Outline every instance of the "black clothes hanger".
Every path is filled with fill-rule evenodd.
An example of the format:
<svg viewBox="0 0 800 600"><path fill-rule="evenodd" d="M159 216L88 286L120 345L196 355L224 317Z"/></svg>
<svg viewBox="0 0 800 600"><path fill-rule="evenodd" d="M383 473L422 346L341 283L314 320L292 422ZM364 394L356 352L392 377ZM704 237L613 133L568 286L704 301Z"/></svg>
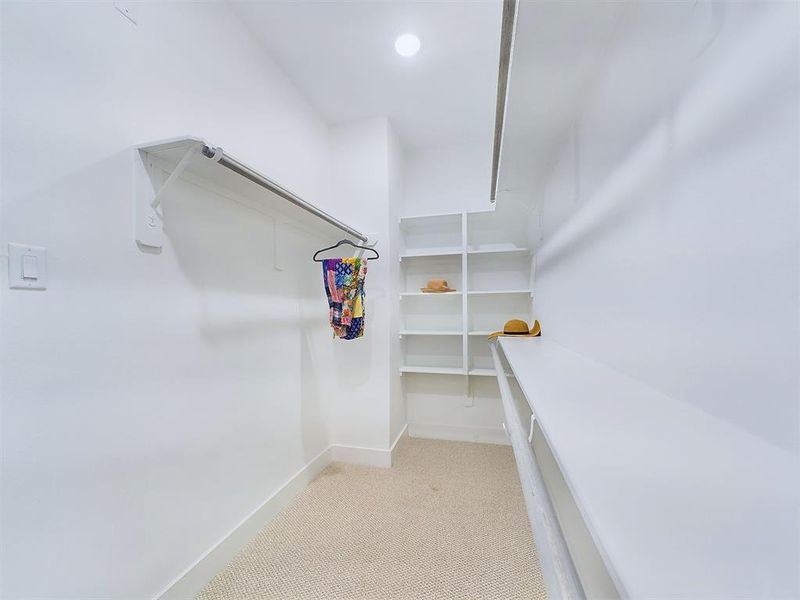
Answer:
<svg viewBox="0 0 800 600"><path fill-rule="evenodd" d="M378 252L374 248L357 244L347 239L343 239L338 242L334 245L329 247L320 249L314 254L312 258L314 262L321 262L323 261L317 258L318 254L330 250L334 249L342 245L346 244L351 246L355 248L372 251L375 255L372 260L378 259L380 256Z"/></svg>

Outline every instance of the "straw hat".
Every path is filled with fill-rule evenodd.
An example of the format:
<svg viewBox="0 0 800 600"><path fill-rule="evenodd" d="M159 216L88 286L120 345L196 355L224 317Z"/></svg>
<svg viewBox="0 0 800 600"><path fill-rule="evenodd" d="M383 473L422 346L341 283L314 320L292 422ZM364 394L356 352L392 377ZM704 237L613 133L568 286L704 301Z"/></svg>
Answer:
<svg viewBox="0 0 800 600"><path fill-rule="evenodd" d="M541 336L541 327L537 319L534 322L533 327L529 330L526 322L518 319L513 319L506 322L502 331L494 332L487 337L491 340L495 339L499 336L537 337Z"/></svg>
<svg viewBox="0 0 800 600"><path fill-rule="evenodd" d="M446 280L442 279L432 279L428 281L426 287L420 288L422 292L433 293L437 293L452 292L457 290L449 288Z"/></svg>

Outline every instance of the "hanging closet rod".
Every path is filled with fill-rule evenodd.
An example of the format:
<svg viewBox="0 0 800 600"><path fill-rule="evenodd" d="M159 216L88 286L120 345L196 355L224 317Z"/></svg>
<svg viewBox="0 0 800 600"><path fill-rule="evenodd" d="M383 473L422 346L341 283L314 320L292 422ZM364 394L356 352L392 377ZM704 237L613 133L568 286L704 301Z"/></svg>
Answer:
<svg viewBox="0 0 800 600"><path fill-rule="evenodd" d="M349 235L363 242L367 242L367 236L352 228L328 214L303 200L294 194L230 156L224 154L222 148L203 145L202 150L202 155L215 161L219 164L273 193L345 232Z"/></svg>
<svg viewBox="0 0 800 600"><path fill-rule="evenodd" d="M506 112L514 31L515 19L518 0L503 0L502 18L496 106L495 123L491 171L490 194L490 202L495 204L497 193L498 179Z"/></svg>

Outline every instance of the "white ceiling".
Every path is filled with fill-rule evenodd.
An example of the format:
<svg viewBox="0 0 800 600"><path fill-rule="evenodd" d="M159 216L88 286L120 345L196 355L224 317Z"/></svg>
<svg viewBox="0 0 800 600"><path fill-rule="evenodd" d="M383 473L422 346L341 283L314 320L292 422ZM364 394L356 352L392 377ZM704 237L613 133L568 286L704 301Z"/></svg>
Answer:
<svg viewBox="0 0 800 600"><path fill-rule="evenodd" d="M547 171L553 164L592 91L598 77L602 75L605 56L633 3L619 2L521 2L518 9L512 58L497 197L502 198L510 193L520 194L528 203L534 200L533 192L541 186Z"/></svg>
<svg viewBox="0 0 800 600"><path fill-rule="evenodd" d="M724 8L720 3L691 0L651 0L639 2L603 2L587 0L571 2L520 2L517 16L498 187L498 199L516 199L529 204L537 202L559 157L575 133L587 126L587 109L602 107L602 119L591 120L594 134L602 141L602 146L578 148L579 162L573 175L576 185L586 185L598 174L590 172L603 162L622 158L622 153L633 145L645 124L653 122L671 99L681 80L692 73L692 65L713 40L717 28L715 15ZM589 152L594 152L593 161L589 163Z"/></svg>
<svg viewBox="0 0 800 600"><path fill-rule="evenodd" d="M329 123L337 124L375 116L388 116L406 148L415 148L446 144L477 143L492 144L502 6L500 0L462 0L416 1L409 0L259 1L232 0L234 9L271 55ZM393 47L396 36L406 31L420 36L422 47L416 57L404 58L396 54Z"/></svg>

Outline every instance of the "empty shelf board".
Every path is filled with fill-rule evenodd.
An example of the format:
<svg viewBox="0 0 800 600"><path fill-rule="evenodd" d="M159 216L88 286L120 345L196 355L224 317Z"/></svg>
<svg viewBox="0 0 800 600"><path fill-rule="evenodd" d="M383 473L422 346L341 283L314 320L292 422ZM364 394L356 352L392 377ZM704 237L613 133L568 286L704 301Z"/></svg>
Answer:
<svg viewBox="0 0 800 600"><path fill-rule="evenodd" d="M463 331L448 330L400 330L398 335L403 336L461 336Z"/></svg>
<svg viewBox="0 0 800 600"><path fill-rule="evenodd" d="M484 295L517 294L530 294L533 292L529 289L515 289L513 290L495 290L473 291L468 291L468 294L473 295Z"/></svg>
<svg viewBox="0 0 800 600"><path fill-rule="evenodd" d="M495 369L476 368L469 370L469 375L476 376L482 376L495 377L496 373Z"/></svg>
<svg viewBox="0 0 800 600"><path fill-rule="evenodd" d="M404 366L400 368L400 373L410 373L431 374L454 375L464 375L465 373L464 368L454 367L438 367L416 366Z"/></svg>
<svg viewBox="0 0 800 600"><path fill-rule="evenodd" d="M530 254L530 250L527 248L507 248L505 249L482 249L468 250L468 254L471 256L494 255L505 255L503 256L516 255L524 256Z"/></svg>
<svg viewBox="0 0 800 600"><path fill-rule="evenodd" d="M406 252L400 255L400 259L429 258L448 257L461 256L463 252L459 249L441 248L430 248L428 249L423 249Z"/></svg>

